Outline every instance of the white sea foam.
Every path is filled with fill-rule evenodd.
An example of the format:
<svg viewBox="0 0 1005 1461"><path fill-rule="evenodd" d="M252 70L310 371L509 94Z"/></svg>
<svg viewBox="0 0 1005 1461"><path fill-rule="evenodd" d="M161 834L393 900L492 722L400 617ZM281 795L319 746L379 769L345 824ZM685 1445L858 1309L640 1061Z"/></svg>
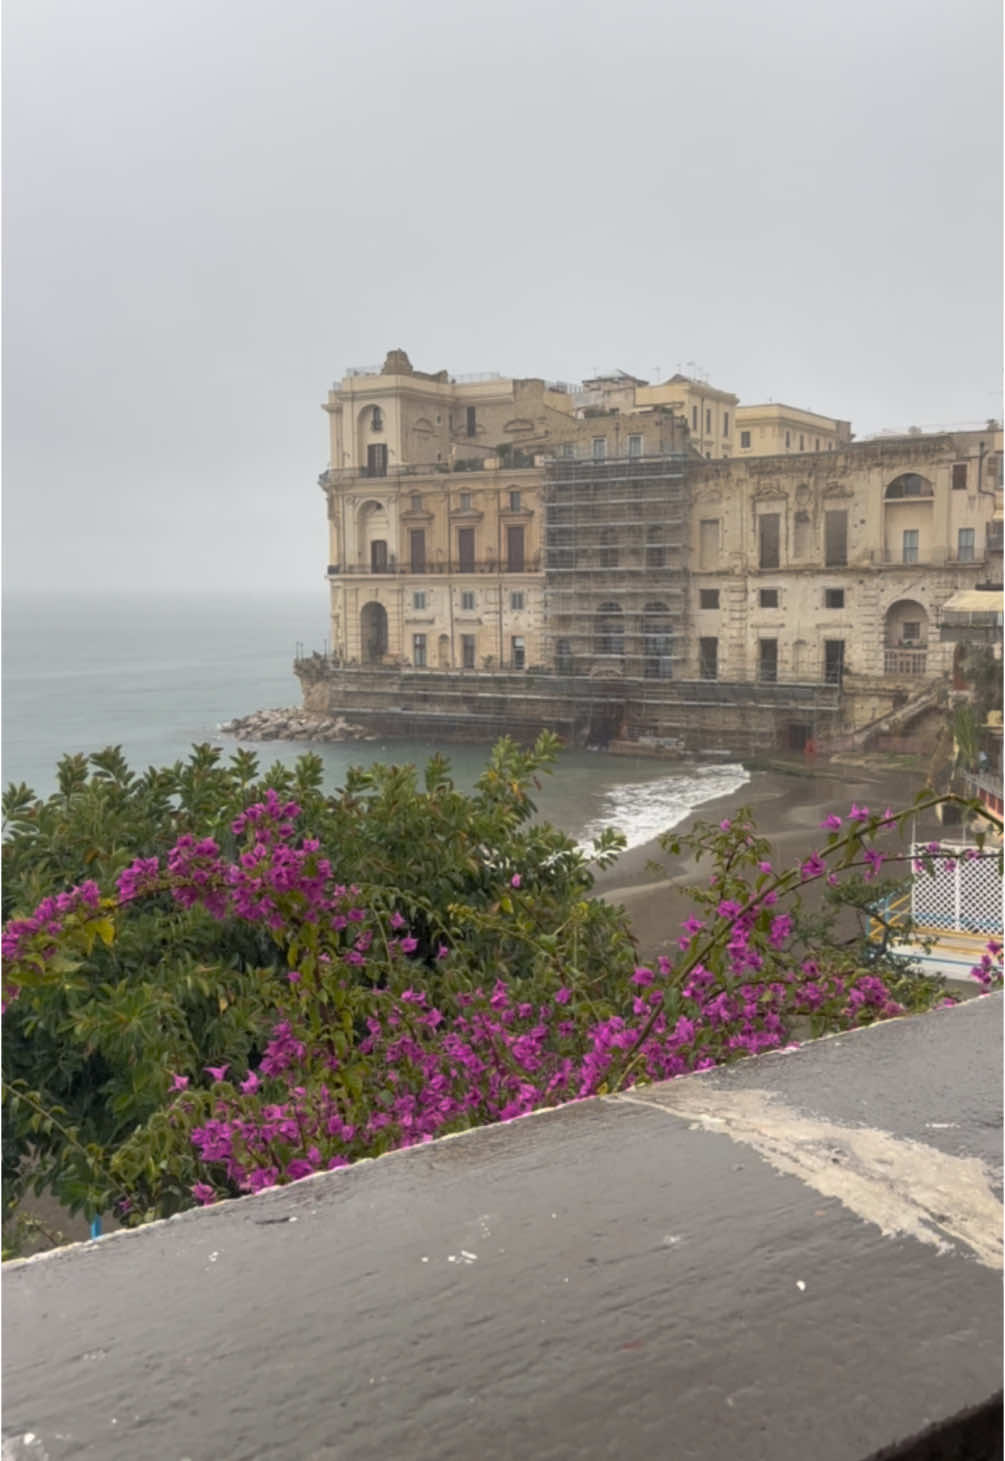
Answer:
<svg viewBox="0 0 1005 1461"><path fill-rule="evenodd" d="M604 794L600 812L584 829L579 846L586 852L592 851L592 839L606 828L613 828L625 835L627 850L640 846L679 824L698 806L715 798L733 793L750 780L750 774L739 762L691 769L687 772L664 776L649 782L623 784L611 787Z"/></svg>

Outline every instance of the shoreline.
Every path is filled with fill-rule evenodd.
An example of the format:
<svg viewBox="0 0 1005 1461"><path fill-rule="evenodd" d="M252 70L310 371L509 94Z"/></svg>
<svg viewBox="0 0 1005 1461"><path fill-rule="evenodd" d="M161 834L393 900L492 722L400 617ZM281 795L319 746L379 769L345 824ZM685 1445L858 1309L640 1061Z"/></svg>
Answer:
<svg viewBox="0 0 1005 1461"><path fill-rule="evenodd" d="M671 829L683 837L700 821L717 821L745 806L752 810L758 834L770 841L774 862L782 868L798 863L824 842L826 835L819 825L831 811L845 816L852 802L899 811L912 804L925 779L922 772L873 766L833 767L826 764L808 773L793 768L792 774L779 769L750 769L750 780L737 790L702 803ZM685 850L678 857L663 852L656 837L622 853L611 867L596 873L592 894L625 908L641 959L650 959L675 950L682 922L694 911L689 890L705 882L711 865L704 859L700 864ZM922 836L939 836L942 830L930 812L918 824ZM649 866L654 860L662 865L662 872Z"/></svg>

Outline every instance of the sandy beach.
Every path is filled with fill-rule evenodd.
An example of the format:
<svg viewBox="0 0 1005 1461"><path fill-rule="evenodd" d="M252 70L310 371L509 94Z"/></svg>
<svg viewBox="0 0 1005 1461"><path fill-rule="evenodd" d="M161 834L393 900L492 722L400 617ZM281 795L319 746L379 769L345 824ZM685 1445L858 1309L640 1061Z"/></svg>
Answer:
<svg viewBox="0 0 1005 1461"><path fill-rule="evenodd" d="M831 811L844 816L853 802L881 809L890 806L897 812L913 802L923 784L922 774L877 765L826 764L811 768L795 761L790 768L751 771L751 780L734 793L704 803L674 830L683 835L698 821L718 821L744 806L752 809L758 831L772 843L776 867L790 867L826 841L819 825ZM612 867L596 875L595 893L626 908L642 957L649 959L676 947L680 924L692 911L687 888L705 881L710 872L707 860L698 865L690 855L668 856L654 840L623 853ZM940 836L941 829L931 813L918 822L918 833L926 838ZM662 874L649 866L653 860L663 864Z"/></svg>

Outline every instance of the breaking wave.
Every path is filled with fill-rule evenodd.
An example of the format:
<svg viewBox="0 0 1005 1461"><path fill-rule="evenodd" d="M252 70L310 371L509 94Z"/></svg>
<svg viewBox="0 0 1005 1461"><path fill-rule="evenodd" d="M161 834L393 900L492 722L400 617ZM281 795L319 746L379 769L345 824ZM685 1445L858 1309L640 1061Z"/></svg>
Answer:
<svg viewBox="0 0 1005 1461"><path fill-rule="evenodd" d="M688 772L665 776L649 782L614 785L604 793L600 811L584 829L578 846L586 852L592 851L592 839L606 828L614 828L626 836L626 850L641 846L677 825L701 804L736 791L750 780L750 774L739 762L730 764L691 768Z"/></svg>

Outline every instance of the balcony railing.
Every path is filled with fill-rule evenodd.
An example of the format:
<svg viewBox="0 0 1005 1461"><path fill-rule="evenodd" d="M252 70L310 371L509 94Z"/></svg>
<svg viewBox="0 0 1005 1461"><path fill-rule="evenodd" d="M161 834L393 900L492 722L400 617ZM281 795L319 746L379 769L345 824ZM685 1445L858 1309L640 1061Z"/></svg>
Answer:
<svg viewBox="0 0 1005 1461"><path fill-rule="evenodd" d="M505 561L499 562L492 559L481 559L462 566L458 562L426 561L423 565L414 567L409 563L391 562L377 571L367 564L328 564L327 577L355 576L360 577L416 576L442 576L448 574L503 574L536 573L541 570L541 555L527 555L521 566L510 568Z"/></svg>
<svg viewBox="0 0 1005 1461"><path fill-rule="evenodd" d="M926 674L927 652L924 648L916 649L892 648L888 647L885 651L885 673L889 675L908 676L920 676Z"/></svg>
<svg viewBox="0 0 1005 1461"><path fill-rule="evenodd" d="M365 465L337 469L327 468L319 474L318 483L323 488L356 480L385 480L391 482L419 477L446 476L470 472L503 473L510 475L515 472L533 469L533 462L511 460L509 464L501 463L496 467L487 467L482 459L469 458L456 460L451 464L443 462L423 464L389 465L383 470L371 470Z"/></svg>
<svg viewBox="0 0 1005 1461"><path fill-rule="evenodd" d="M1002 773L989 770L974 772L961 772L961 779L967 794L981 799L986 796L995 798L1000 801L1004 798Z"/></svg>

